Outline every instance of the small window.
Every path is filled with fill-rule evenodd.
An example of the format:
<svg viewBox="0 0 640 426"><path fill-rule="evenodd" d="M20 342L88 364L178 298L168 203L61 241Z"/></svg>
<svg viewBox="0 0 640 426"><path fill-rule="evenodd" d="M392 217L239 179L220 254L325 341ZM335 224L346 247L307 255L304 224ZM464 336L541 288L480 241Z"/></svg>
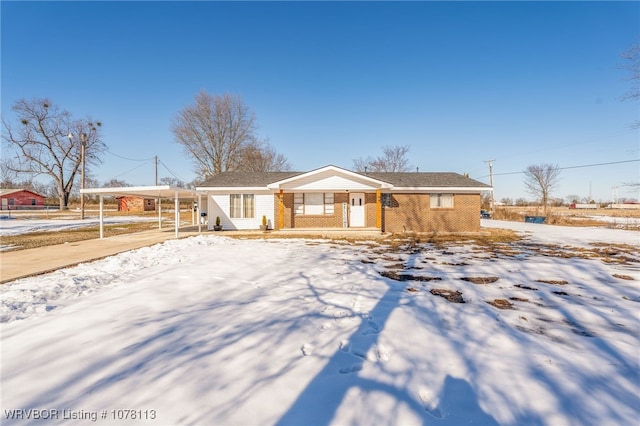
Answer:
<svg viewBox="0 0 640 426"><path fill-rule="evenodd" d="M324 215L324 200L323 193L304 193L304 199L305 215Z"/></svg>
<svg viewBox="0 0 640 426"><path fill-rule="evenodd" d="M334 193L294 193L294 213L297 215L334 215L335 208L334 205Z"/></svg>
<svg viewBox="0 0 640 426"><path fill-rule="evenodd" d="M325 215L333 215L334 213L334 194L332 193L325 193L324 196L324 204L325 212L324 210Z"/></svg>
<svg viewBox="0 0 640 426"><path fill-rule="evenodd" d="M15 198L9 198L8 200L8 204L13 206L14 204L15 206Z"/></svg>
<svg viewBox="0 0 640 426"><path fill-rule="evenodd" d="M430 194L430 208L453 208L453 194Z"/></svg>
<svg viewBox="0 0 640 426"><path fill-rule="evenodd" d="M32 206L36 206L36 199L34 198L32 199L31 200L31 204Z"/></svg>
<svg viewBox="0 0 640 426"><path fill-rule="evenodd" d="M253 194L230 194L230 218L255 218L255 199Z"/></svg>

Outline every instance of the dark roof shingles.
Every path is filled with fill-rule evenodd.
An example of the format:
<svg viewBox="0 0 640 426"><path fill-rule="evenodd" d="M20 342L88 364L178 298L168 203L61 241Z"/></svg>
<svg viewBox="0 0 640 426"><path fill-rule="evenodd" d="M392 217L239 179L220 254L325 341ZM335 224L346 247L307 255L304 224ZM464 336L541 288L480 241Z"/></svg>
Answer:
<svg viewBox="0 0 640 426"><path fill-rule="evenodd" d="M360 173L364 176L389 183L397 187L455 187L478 188L490 188L490 186L456 173L444 172L370 172L368 173ZM276 182L306 173L307 172L224 172L202 183L199 187L265 187L269 184Z"/></svg>

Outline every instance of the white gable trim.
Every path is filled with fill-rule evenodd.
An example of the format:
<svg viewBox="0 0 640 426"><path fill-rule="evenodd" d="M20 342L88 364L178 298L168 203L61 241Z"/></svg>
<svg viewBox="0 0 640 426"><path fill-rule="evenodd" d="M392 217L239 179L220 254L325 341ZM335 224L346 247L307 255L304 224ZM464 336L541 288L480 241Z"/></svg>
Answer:
<svg viewBox="0 0 640 426"><path fill-rule="evenodd" d="M394 187L391 184L354 172L330 165L322 168L288 178L268 185L268 188L275 190L285 189L290 191L319 190L333 191L356 190L365 190L388 189Z"/></svg>
<svg viewBox="0 0 640 426"><path fill-rule="evenodd" d="M242 186L240 187L196 187L197 190L209 193L213 192L226 193L232 193L245 192L243 193L252 192L260 193L267 192L271 192L269 188L265 186L257 187Z"/></svg>

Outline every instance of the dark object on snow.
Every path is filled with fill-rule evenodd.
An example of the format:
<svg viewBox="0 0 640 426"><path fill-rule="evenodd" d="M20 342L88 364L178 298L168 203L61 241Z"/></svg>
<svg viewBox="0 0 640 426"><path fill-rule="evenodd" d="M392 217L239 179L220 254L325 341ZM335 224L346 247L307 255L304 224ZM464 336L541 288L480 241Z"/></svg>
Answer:
<svg viewBox="0 0 640 426"><path fill-rule="evenodd" d="M492 217L491 212L487 210L481 210L480 213L481 218L486 219L491 219Z"/></svg>
<svg viewBox="0 0 640 426"><path fill-rule="evenodd" d="M541 224L545 222L546 218L546 216L525 216L525 222L528 223L534 223Z"/></svg>
<svg viewBox="0 0 640 426"><path fill-rule="evenodd" d="M452 303L466 303L462 297L462 293L458 291L443 289L431 289L430 293L444 298Z"/></svg>

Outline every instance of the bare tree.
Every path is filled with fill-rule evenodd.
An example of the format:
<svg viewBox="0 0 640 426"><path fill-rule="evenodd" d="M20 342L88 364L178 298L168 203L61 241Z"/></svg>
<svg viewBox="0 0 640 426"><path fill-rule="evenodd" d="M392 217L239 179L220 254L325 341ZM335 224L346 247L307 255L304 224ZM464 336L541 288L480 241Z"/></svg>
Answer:
<svg viewBox="0 0 640 426"><path fill-rule="evenodd" d="M383 154L376 158L368 157L365 159L361 158L354 160L354 170L360 172L405 172L411 169L407 155L409 151L410 147L408 146L387 146L383 147Z"/></svg>
<svg viewBox="0 0 640 426"><path fill-rule="evenodd" d="M186 187L185 183L183 181L176 177L164 177L160 178L159 183L162 185L168 185L182 187Z"/></svg>
<svg viewBox="0 0 640 426"><path fill-rule="evenodd" d="M264 163L271 155L275 165L279 162L286 164L284 157L275 153L269 146L259 140L256 134L256 126L254 113L243 103L240 97L227 94L220 96L213 96L202 90L195 98L195 104L186 107L178 113L174 120L171 130L174 134L176 143L181 144L186 152L194 162L197 173L205 179L225 171L255 170L260 167L252 162Z"/></svg>
<svg viewBox="0 0 640 426"><path fill-rule="evenodd" d="M505 197L500 200L500 201L503 205L508 206L510 206L514 204L514 202L511 198L507 197Z"/></svg>
<svg viewBox="0 0 640 426"><path fill-rule="evenodd" d="M626 70L630 73L628 79L631 83L631 89L623 96L623 100L640 101L640 41L638 43L632 46L621 55L626 61L622 68ZM640 120L636 120L630 125L634 129L640 128Z"/></svg>
<svg viewBox="0 0 640 426"><path fill-rule="evenodd" d="M287 159L284 155L277 153L273 147L266 142L261 143L254 143L244 149L241 155L241 164L240 168L245 171L258 171L262 172L285 171L291 170L291 166Z"/></svg>
<svg viewBox="0 0 640 426"><path fill-rule="evenodd" d="M560 170L557 165L547 164L541 164L539 165L531 165L524 171L525 177L525 181L524 181L527 192L541 200L545 212L546 214L548 203L549 205L551 191L556 187L559 181Z"/></svg>
<svg viewBox="0 0 640 426"><path fill-rule="evenodd" d="M100 155L107 149L102 141L100 133L101 122L95 122L89 118L83 119L74 119L69 112L60 108L47 99L21 99L13 105L12 110L16 112L19 123L17 129L12 128L3 118L2 122L6 132L2 136L8 147L15 155L6 159L5 166L15 173L33 176L48 175L55 182L61 210L67 208L71 192L82 162L82 144L85 148L85 165L100 164Z"/></svg>
<svg viewBox="0 0 640 426"><path fill-rule="evenodd" d="M128 187L132 186L131 185L125 181L115 178L113 178L103 183L102 187L107 188Z"/></svg>

